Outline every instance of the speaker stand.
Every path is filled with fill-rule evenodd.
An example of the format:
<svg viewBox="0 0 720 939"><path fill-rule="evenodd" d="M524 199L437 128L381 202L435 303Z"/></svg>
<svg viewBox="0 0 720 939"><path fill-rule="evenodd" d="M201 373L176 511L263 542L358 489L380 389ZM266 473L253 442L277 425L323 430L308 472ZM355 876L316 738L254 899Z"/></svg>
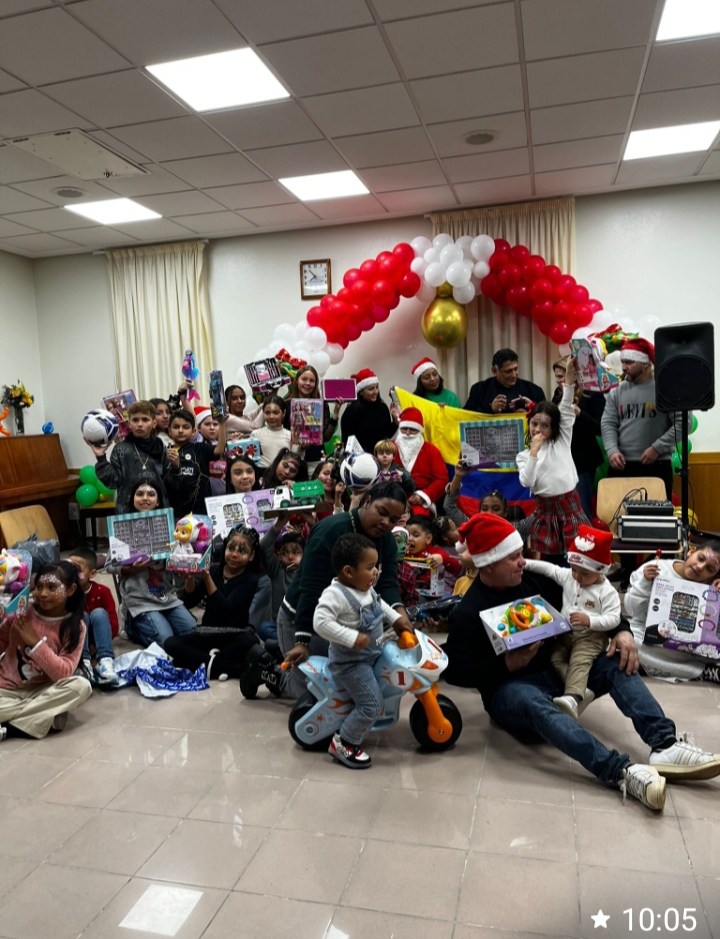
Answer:
<svg viewBox="0 0 720 939"><path fill-rule="evenodd" d="M689 546L689 456L688 448L689 434L689 413L686 409L681 414L681 468L680 472L681 482L681 520L683 555L687 557Z"/></svg>

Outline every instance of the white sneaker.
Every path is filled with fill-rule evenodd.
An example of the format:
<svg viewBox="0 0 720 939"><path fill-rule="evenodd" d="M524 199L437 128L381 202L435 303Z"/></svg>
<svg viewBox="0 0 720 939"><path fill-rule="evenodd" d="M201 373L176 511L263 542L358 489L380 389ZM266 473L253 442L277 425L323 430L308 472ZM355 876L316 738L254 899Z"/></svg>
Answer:
<svg viewBox="0 0 720 939"><path fill-rule="evenodd" d="M588 688L586 688L583 699L582 701L578 703L577 708L578 716L581 716L587 708L595 699L595 695L593 691Z"/></svg>
<svg viewBox="0 0 720 939"><path fill-rule="evenodd" d="M639 764L632 764L624 771L623 780L619 784L623 797L623 805L628 793L640 801L649 808L656 811L662 811L665 804L665 796L666 780L660 776L655 768L647 765Z"/></svg>
<svg viewBox="0 0 720 939"><path fill-rule="evenodd" d="M119 680L114 668L114 660L109 657L105 657L98 662L95 668L95 672L100 684L108 684L117 685Z"/></svg>
<svg viewBox="0 0 720 939"><path fill-rule="evenodd" d="M6 738L8 734L7 727L4 725L0 725L0 742L1 742L6 739Z"/></svg>
<svg viewBox="0 0 720 939"><path fill-rule="evenodd" d="M703 751L687 742L687 734L682 734L672 746L664 750L651 753L649 759L649 764L661 775L673 780L692 779L709 779L720 775L720 755Z"/></svg>
<svg viewBox="0 0 720 939"><path fill-rule="evenodd" d="M553 702L556 706L560 710L576 721L578 720L579 712L578 704L572 695L564 695L559 697L553 698Z"/></svg>

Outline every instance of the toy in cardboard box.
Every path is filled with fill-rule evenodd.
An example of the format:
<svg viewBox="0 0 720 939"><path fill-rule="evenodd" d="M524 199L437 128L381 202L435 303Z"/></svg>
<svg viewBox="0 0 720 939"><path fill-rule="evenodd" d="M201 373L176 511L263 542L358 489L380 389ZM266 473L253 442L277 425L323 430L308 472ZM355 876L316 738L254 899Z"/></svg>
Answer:
<svg viewBox="0 0 720 939"><path fill-rule="evenodd" d="M176 522L173 537L175 543L170 552L167 562L167 569L171 571L190 573L208 569L211 558L211 547L213 532L212 520L208 516L190 513Z"/></svg>
<svg viewBox="0 0 720 939"><path fill-rule="evenodd" d="M643 642L647 645L661 646L666 649L685 652L716 660L720 660L720 592L712 586L665 576L661 574L653 582L646 620Z"/></svg>
<svg viewBox="0 0 720 939"><path fill-rule="evenodd" d="M114 415L118 423L118 427L117 440L123 440L129 431L128 415L127 414L128 409L137 399L134 391L129 389L107 397L102 398L104 408Z"/></svg>
<svg viewBox="0 0 720 939"><path fill-rule="evenodd" d="M274 391L291 382L290 376L283 374L275 357L249 363L243 366L249 383L254 394L266 394Z"/></svg>
<svg viewBox="0 0 720 939"><path fill-rule="evenodd" d="M293 445L303 448L320 445L323 441L323 424L322 413L323 403L320 399L294 398L290 401L290 427Z"/></svg>
<svg viewBox="0 0 720 939"><path fill-rule="evenodd" d="M496 653L499 654L558 635L570 632L570 625L555 608L540 596L536 595L518 601L508 606L503 604L480 612L480 617Z"/></svg>
<svg viewBox="0 0 720 939"><path fill-rule="evenodd" d="M193 350L186 350L181 369L183 377L190 385L186 398L188 403L195 399L200 400L200 394L194 389L194 384L199 375L199 370L196 366Z"/></svg>
<svg viewBox="0 0 720 939"><path fill-rule="evenodd" d="M570 339L571 351L576 360L577 379L581 387L587 391L602 392L608 391L619 384L618 378L605 363L606 349L603 340L599 337Z"/></svg>
<svg viewBox="0 0 720 939"><path fill-rule="evenodd" d="M28 607L30 589L30 581L32 570L32 556L26 551L19 549L3 550L0 556L0 620L5 615L24 612Z"/></svg>
<svg viewBox="0 0 720 939"><path fill-rule="evenodd" d="M265 534L273 525L272 519L265 519L265 512L273 507L274 489L252 491L247 493L236 493L220 496L206 498L205 503L207 513L212 521L215 534L224 539L230 530L238 525L246 525L253 528L261 535Z"/></svg>
<svg viewBox="0 0 720 939"><path fill-rule="evenodd" d="M123 562L128 565L140 560L166 560L174 543L172 536L175 527L173 511L170 507L141 513L130 513L107 517L107 521L110 546L110 562Z"/></svg>
<svg viewBox="0 0 720 939"><path fill-rule="evenodd" d="M209 374L209 392L211 412L213 419L218 420L224 419L227 415L227 409L222 371L218 370L211 370Z"/></svg>
<svg viewBox="0 0 720 939"><path fill-rule="evenodd" d="M287 486L277 487L274 491L272 509L266 510L263 516L268 519L273 519L288 512L307 511L314 511L318 503L324 499L325 492L323 483L318 479L305 482L295 482Z"/></svg>
<svg viewBox="0 0 720 939"><path fill-rule="evenodd" d="M461 447L461 458L466 466L477 468L516 469L516 456L524 447L525 425L525 414L485 419L481 421L463 421L459 423Z"/></svg>
<svg viewBox="0 0 720 939"><path fill-rule="evenodd" d="M430 566L427 559L409 556L404 556L403 561L414 569L416 573L416 588L419 595L423 597L434 598L442 597L444 593L444 576L440 575L439 568L434 568Z"/></svg>
<svg viewBox="0 0 720 939"><path fill-rule="evenodd" d="M250 459L258 466L261 458L261 447L259 439L251 437L240 440L231 440L227 442L227 450L230 457L242 454L246 456Z"/></svg>

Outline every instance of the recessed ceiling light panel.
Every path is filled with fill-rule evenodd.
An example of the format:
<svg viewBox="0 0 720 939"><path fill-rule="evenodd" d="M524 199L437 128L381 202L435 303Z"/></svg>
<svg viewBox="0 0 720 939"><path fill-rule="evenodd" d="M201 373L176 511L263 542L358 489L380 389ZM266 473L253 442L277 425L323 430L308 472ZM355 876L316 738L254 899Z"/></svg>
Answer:
<svg viewBox="0 0 720 939"><path fill-rule="evenodd" d="M500 136L496 131L488 130L480 130L478 131L473 131L464 135L463 139L469 146L484 146L495 141Z"/></svg>
<svg viewBox="0 0 720 939"><path fill-rule="evenodd" d="M662 41L684 39L720 33L720 3L716 0L666 0L656 39Z"/></svg>
<svg viewBox="0 0 720 939"><path fill-rule="evenodd" d="M720 131L720 120L700 123L633 131L629 137L624 156L625 161L652 157L704 151L708 149Z"/></svg>
<svg viewBox="0 0 720 939"><path fill-rule="evenodd" d="M130 199L124 198L118 198L73 205L63 206L66 210L85 217L104 225L109 225L160 218L162 216Z"/></svg>
<svg viewBox="0 0 720 939"><path fill-rule="evenodd" d="M232 108L262 102L289 98L289 93L261 60L254 51L248 48L244 48L148 66L148 71L193 108L200 112Z"/></svg>
<svg viewBox="0 0 720 939"><path fill-rule="evenodd" d="M279 179L279 182L303 202L318 200L322 200L367 194L369 191L352 170L342 171Z"/></svg>

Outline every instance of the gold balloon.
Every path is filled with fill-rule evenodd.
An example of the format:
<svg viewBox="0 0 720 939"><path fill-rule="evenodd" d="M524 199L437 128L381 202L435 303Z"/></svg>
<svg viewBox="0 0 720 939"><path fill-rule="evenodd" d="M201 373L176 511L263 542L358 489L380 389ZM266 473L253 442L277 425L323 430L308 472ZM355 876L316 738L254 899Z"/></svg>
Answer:
<svg viewBox="0 0 720 939"><path fill-rule="evenodd" d="M453 287L448 282L444 282L443 284L438 287L436 292L438 297L445 299L450 298L453 293Z"/></svg>
<svg viewBox="0 0 720 939"><path fill-rule="evenodd" d="M467 315L464 306L451 299L438 297L428 306L423 315L421 325L423 335L427 342L436 348L452 348L458 345L465 339L468 327Z"/></svg>

